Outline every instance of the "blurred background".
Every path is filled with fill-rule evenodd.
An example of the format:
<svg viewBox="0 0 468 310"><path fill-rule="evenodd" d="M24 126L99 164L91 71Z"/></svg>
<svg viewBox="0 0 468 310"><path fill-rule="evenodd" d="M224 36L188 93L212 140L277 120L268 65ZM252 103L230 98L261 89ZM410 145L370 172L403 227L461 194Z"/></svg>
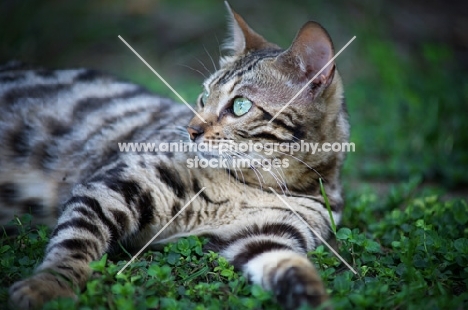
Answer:
<svg viewBox="0 0 468 310"><path fill-rule="evenodd" d="M337 52L353 35L358 37L336 60L344 80L352 130L351 140L356 146L356 152L348 155L343 180L348 190L367 185L382 194L388 193L391 184L411 181L420 184L420 188L443 192L450 196L468 196L468 2L459 1L448 4L441 1L321 0L312 1L246 0L231 0L230 4L253 28L267 39L287 49L298 29L308 20L317 20L329 31ZM63 1L1 0L0 5L0 63L15 59L50 68L89 67L107 71L129 80L146 85L150 89L175 98L159 80L116 36L120 35L189 102L193 102L200 91L203 77L214 71L220 54L219 47L226 35L226 10L222 0L183 1L179 0L143 0L121 1L99 0Z"/></svg>

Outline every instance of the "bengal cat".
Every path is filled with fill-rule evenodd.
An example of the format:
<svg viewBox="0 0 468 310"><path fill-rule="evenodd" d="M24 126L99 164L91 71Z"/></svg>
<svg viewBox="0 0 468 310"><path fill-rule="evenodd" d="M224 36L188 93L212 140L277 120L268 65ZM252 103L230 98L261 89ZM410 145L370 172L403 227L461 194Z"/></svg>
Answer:
<svg viewBox="0 0 468 310"><path fill-rule="evenodd" d="M158 242L166 242L186 235L206 235L210 237L209 248L216 249L250 280L273 292L284 309L294 309L303 304L318 305L328 299L321 278L305 254L320 245L319 239L269 188L273 189L325 239L329 235L331 222L320 191L319 178L323 178L335 223L339 222L343 206L342 192L339 177L345 153L275 150L269 153L258 150L238 151L230 149L221 152L220 141L271 144L311 141L321 143L348 142L349 128L341 78L332 62L303 92L299 92L334 55L333 45L327 32L317 23L309 21L299 31L290 47L284 50L255 33L238 14L231 10L231 35L227 47L231 54L220 59L220 68L205 81L197 105L198 116L185 106L151 93L137 85L122 81L93 70L81 69L58 71L28 68L13 61L0 68L0 219L4 224L20 213L32 212L34 224L46 224L54 228L42 263L30 278L15 283L10 290L10 301L14 308L31 309L59 296L74 296L74 291L84 287L91 272L88 264L115 248L119 241L140 248L173 217L201 188L206 188L159 236ZM117 145L123 142L146 142L157 143L180 140L192 145L213 144L213 150L192 152L122 152ZM229 167L192 167L195 159L224 158ZM260 164L236 167L234 159L262 159ZM300 94L275 118L276 114L298 93ZM266 169L265 164L276 159L279 164Z"/></svg>

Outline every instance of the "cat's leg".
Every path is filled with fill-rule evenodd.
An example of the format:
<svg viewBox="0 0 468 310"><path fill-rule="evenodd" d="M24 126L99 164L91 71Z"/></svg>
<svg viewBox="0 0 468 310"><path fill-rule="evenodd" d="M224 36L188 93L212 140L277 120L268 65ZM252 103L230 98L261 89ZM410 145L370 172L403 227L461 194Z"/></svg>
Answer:
<svg viewBox="0 0 468 310"><path fill-rule="evenodd" d="M328 297L318 271L306 256L306 252L318 246L314 236L307 226L294 215L285 216L285 214L273 215L271 210L264 214L259 212L252 216L248 223L242 227L234 228L229 232L225 231L217 235L212 235L208 247L217 250L233 264L237 270L242 271L250 281L260 285L267 290L271 290L281 305L286 309L296 309L303 304L314 306L320 305L327 301Z"/></svg>
<svg viewBox="0 0 468 310"><path fill-rule="evenodd" d="M47 247L44 260L39 266L32 277L15 283L10 289L10 300L14 308L25 309L38 308L44 303L57 297L72 297L83 288L91 273L89 262L99 259L109 248L111 244L129 232L125 224L129 222L128 215L121 211L121 203L108 197L100 197L91 191L82 190L83 194L75 195L65 204L65 210L60 218ZM113 203L114 207L109 208Z"/></svg>
<svg viewBox="0 0 468 310"><path fill-rule="evenodd" d="M273 248L258 255L246 262L243 270L253 282L263 286L267 290L273 291L279 303L287 309L295 309L304 304L310 305L316 307L324 303L328 298L324 285L317 270L306 256L292 250L288 250L274 249L274 245Z"/></svg>
<svg viewBox="0 0 468 310"><path fill-rule="evenodd" d="M137 233L143 231L155 222L164 222L164 211L156 210L154 197L149 186L153 181L144 176L148 171L133 171L125 165L117 165L93 178L89 183L76 185L73 189L71 197L64 205L64 209L52 234L46 252L44 260L37 269L32 277L16 283L10 289L10 300L14 308L25 309L37 308L45 302L60 296L73 296L83 288L91 273L89 263L100 258L103 254L116 246L117 242Z"/></svg>

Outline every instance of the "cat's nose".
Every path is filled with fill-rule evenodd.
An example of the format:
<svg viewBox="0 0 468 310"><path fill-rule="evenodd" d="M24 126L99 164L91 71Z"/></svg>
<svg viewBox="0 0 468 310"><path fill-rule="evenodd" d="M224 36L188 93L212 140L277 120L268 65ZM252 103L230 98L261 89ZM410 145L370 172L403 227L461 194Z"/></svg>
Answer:
<svg viewBox="0 0 468 310"><path fill-rule="evenodd" d="M188 132L191 140L194 141L195 141L197 137L203 134L203 129L197 126L188 126L187 129Z"/></svg>

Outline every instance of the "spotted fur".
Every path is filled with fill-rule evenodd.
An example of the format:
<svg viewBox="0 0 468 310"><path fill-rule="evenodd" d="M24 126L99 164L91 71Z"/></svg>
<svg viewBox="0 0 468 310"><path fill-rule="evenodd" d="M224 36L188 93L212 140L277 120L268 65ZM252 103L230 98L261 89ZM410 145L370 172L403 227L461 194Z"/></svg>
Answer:
<svg viewBox="0 0 468 310"><path fill-rule="evenodd" d="M203 83L210 96L203 102L200 95L198 112L206 123L184 106L153 94L139 86L87 69L53 71L27 68L18 63L10 63L0 68L0 218L4 223L20 213L33 213L34 224L45 224L54 227L44 260L32 277L16 283L9 289L12 306L22 309L32 309L57 296L74 296L76 291L83 288L90 274L89 262L116 248L119 241L136 248L142 246L174 216L203 187L207 188L162 233L156 242L167 242L186 235L206 235L211 238L208 247L216 250L253 281L274 292L279 302L287 309L294 309L303 304L320 305L327 299L324 287L315 269L304 255L321 243L308 227L268 188L273 187L324 239L329 235L331 221L319 190L319 177L323 178L335 221L339 222L343 204L339 175L344 153L275 153L264 157L289 160L289 168L267 171L257 168L187 169L187 158L211 155L206 153L158 152L119 152L117 142L191 141L195 143L227 139L239 142L293 142L299 140L319 142L344 142L348 140L349 130L340 77L332 64L276 118L270 123L274 116L333 55L333 47L325 30L313 21L305 24L288 50L283 50L256 34L237 13L230 11L232 22L231 55L221 59L221 68ZM248 114L238 117L232 113L232 100L239 96L248 98L254 103ZM227 158L259 155L226 153ZM187 126L189 132L179 130L180 126Z"/></svg>

